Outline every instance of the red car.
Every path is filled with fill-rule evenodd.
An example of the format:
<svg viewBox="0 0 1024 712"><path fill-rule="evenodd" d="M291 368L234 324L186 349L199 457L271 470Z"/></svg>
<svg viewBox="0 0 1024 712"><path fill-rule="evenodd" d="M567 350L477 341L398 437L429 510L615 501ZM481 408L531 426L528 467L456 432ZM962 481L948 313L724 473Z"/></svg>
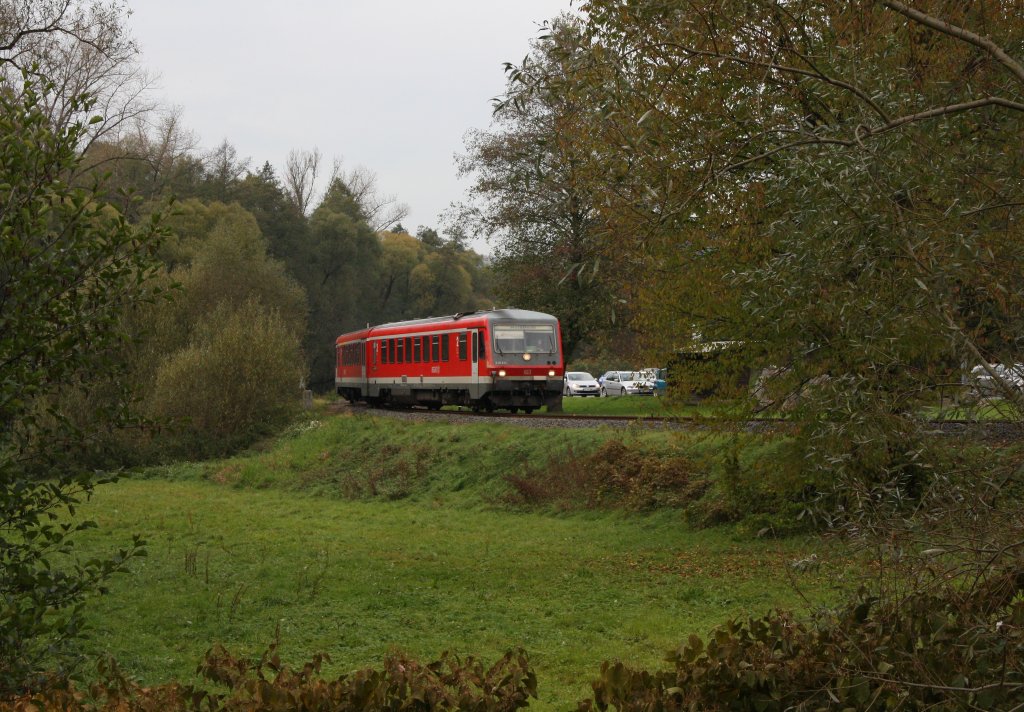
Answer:
<svg viewBox="0 0 1024 712"><path fill-rule="evenodd" d="M341 335L336 341L336 385L338 394L349 400L377 404L420 405L437 410L443 405L463 405L478 410L503 409L528 412L545 405L549 411L561 410L564 365L559 321L549 314L515 309L499 309L385 324Z"/></svg>

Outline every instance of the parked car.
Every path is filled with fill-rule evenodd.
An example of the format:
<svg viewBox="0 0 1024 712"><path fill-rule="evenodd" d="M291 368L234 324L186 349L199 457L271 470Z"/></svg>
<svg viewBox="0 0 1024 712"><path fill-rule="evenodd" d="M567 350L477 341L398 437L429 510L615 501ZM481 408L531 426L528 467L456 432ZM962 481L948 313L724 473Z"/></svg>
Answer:
<svg viewBox="0 0 1024 712"><path fill-rule="evenodd" d="M640 372L645 378L651 382L653 387L655 396L664 396L667 390L667 369L661 368L643 368Z"/></svg>
<svg viewBox="0 0 1024 712"><path fill-rule="evenodd" d="M600 393L600 385L597 381L590 373L584 372L566 372L564 379L563 396L567 397L574 396L592 396L597 397Z"/></svg>
<svg viewBox="0 0 1024 712"><path fill-rule="evenodd" d="M652 382L637 371L608 371L602 376L600 393L602 397L607 396L638 395L653 395L654 390Z"/></svg>
<svg viewBox="0 0 1024 712"><path fill-rule="evenodd" d="M981 396L1004 396L1004 388L998 384L988 370L980 364L973 367L968 378L969 385ZM1016 363L1008 366L1000 363L989 364L991 369L1005 384L1018 391L1024 391L1024 363Z"/></svg>

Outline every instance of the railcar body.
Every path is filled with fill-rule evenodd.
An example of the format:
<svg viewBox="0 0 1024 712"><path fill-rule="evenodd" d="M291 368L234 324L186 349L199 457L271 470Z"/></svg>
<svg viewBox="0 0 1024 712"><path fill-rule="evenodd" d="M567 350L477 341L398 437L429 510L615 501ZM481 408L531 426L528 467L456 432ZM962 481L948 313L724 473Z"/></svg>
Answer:
<svg viewBox="0 0 1024 712"><path fill-rule="evenodd" d="M460 405L486 410L503 409L529 412L546 404L550 412L560 410L564 369L559 320L549 314L515 309L501 309L384 324L341 335L336 341L336 385L338 394L349 400L376 404L419 405L435 409L448 405Z"/></svg>

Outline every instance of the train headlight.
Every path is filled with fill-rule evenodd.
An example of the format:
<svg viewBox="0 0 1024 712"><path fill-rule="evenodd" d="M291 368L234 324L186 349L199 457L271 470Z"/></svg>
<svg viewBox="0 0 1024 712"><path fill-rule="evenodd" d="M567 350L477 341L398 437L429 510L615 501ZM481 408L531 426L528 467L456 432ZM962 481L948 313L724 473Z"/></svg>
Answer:
<svg viewBox="0 0 1024 712"><path fill-rule="evenodd" d="M505 370L503 369L502 369L498 371L497 374L500 377L505 377L507 374Z"/></svg>
<svg viewBox="0 0 1024 712"><path fill-rule="evenodd" d="M556 374L555 370L553 369L552 369L548 371L548 376L550 377L554 377Z"/></svg>
<svg viewBox="0 0 1024 712"><path fill-rule="evenodd" d="M531 354L527 353L524 353L522 357L524 361L528 361L532 358Z"/></svg>

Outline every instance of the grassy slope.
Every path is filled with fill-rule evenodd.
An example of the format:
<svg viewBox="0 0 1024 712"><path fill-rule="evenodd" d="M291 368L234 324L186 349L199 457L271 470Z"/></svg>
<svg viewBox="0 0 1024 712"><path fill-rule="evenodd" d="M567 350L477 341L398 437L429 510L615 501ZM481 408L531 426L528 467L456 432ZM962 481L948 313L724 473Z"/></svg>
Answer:
<svg viewBox="0 0 1024 712"><path fill-rule="evenodd" d="M489 506L504 490L499 473L558 450L594 448L610 434L603 430L543 431L496 426L433 426L376 418L325 418L320 427L300 428L258 452L221 462L160 468L104 489L87 511L101 523L87 543L90 548L110 547L137 531L148 537L150 554L93 606L94 652L108 651L145 683L188 678L207 646L217 640L240 652L258 653L280 624L285 658L297 663L319 650L331 654L333 673L376 664L392 645L429 659L448 649L492 659L509 646L526 647L541 679L541 709L566 709L584 695L602 660L619 659L650 667L689 633L702 633L726 618L802 603L790 584L787 562L821 546L813 541L755 542L736 538L727 530L689 532L673 511L644 516L590 513L558 516L504 511ZM812 599L822 600L838 570L826 568L798 578ZM371 480L378 489L373 501L346 501L345 496L369 497ZM636 434L627 437L663 439L663 446L673 447L667 435ZM382 501L402 488L412 495L401 501Z"/></svg>

